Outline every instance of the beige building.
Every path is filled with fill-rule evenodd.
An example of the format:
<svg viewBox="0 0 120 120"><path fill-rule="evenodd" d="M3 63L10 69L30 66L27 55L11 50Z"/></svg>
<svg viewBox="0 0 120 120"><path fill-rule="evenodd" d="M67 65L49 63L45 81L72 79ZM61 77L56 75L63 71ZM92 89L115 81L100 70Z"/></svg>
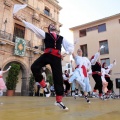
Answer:
<svg viewBox="0 0 120 120"><path fill-rule="evenodd" d="M119 93L119 89L116 89L116 78L120 78L120 57L119 53L120 49L120 14L117 14L115 15L98 20L92 22L77 26L71 28L69 29L73 31L74 40L79 40L78 44L76 44L75 49L75 53L77 49L81 47L82 51L83 49L84 56L86 56L89 58L90 58L97 52L101 45L104 45L105 47L105 48L101 50L100 54L100 58L99 59L102 64L105 60L106 61L108 65L113 62L114 59L116 59L116 63L118 63L113 67L111 77L112 81L113 79L114 87L114 91L117 93ZM94 84L94 81L91 76L91 78L90 81L93 88ZM119 85L120 87L120 80L118 80L117 85Z"/></svg>
<svg viewBox="0 0 120 120"><path fill-rule="evenodd" d="M62 8L58 5L58 1L56 0L0 0L0 66L3 70L7 69L10 64L12 63L16 63L20 64L21 68L21 70L19 76L19 81L17 85L16 92L17 94L22 95L28 95L29 90L28 92L29 77L31 72L30 68L31 64L35 61L33 60L37 59L42 53L43 55L44 45L42 41L43 40L38 39L34 33L24 27L23 23L18 20L13 18L13 13L12 15L14 3L15 4L25 4L29 5L24 9L19 12L19 16L20 14L24 19L25 20L46 31L47 31L47 28L50 23L54 23L57 27L59 33L59 27L60 29L61 25L59 22L59 12ZM26 44L25 54L23 56L15 54L15 42L16 36L25 40ZM47 70L46 71L47 73L51 73L51 70L49 66L47 66ZM6 79L7 73L4 76L4 80ZM19 48L21 48L20 45Z"/></svg>

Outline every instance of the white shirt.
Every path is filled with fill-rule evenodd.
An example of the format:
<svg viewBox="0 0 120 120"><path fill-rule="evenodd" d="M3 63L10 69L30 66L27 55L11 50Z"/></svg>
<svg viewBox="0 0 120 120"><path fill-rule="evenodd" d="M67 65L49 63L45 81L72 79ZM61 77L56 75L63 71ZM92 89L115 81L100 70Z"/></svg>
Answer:
<svg viewBox="0 0 120 120"><path fill-rule="evenodd" d="M84 61L82 56L75 56L74 60L75 60L76 65L79 65L79 68L83 67L81 66L84 65Z"/></svg>
<svg viewBox="0 0 120 120"><path fill-rule="evenodd" d="M100 53L98 51L94 56L94 57L91 61L91 65L95 65L100 55Z"/></svg>
<svg viewBox="0 0 120 120"><path fill-rule="evenodd" d="M26 25L24 26L29 29L36 34L39 38L44 39L45 39L46 35L45 37L45 32L41 29L37 27L30 23L23 20L22 22ZM62 44L67 54L69 54L73 53L74 49L74 45L70 43L63 37L63 39Z"/></svg>
<svg viewBox="0 0 120 120"><path fill-rule="evenodd" d="M65 76L67 75L63 74L63 75L63 80L68 80L70 78Z"/></svg>
<svg viewBox="0 0 120 120"><path fill-rule="evenodd" d="M92 74L91 66L91 62L90 61L87 57L83 57L84 65L86 67L87 71L87 76Z"/></svg>

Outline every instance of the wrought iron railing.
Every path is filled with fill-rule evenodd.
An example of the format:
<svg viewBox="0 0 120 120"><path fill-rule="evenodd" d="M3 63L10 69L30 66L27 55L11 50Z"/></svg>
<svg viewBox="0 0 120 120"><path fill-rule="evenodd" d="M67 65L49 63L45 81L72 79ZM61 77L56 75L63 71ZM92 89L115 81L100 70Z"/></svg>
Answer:
<svg viewBox="0 0 120 120"><path fill-rule="evenodd" d="M13 37L13 35L4 31L1 31L0 29L0 38L12 41Z"/></svg>
<svg viewBox="0 0 120 120"><path fill-rule="evenodd" d="M8 40L12 42L15 42L15 39L17 36L11 34L4 31L1 31L0 29L0 38L5 39L3 40ZM32 46L31 45L29 40L25 40L26 42L26 46L31 47L34 47ZM44 51L44 46L43 45L39 45L38 48L39 50Z"/></svg>

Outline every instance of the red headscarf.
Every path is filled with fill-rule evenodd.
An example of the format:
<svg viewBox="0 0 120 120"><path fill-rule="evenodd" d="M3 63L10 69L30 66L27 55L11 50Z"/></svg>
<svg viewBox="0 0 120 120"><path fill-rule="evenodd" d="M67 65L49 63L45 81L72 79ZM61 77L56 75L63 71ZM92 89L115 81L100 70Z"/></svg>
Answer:
<svg viewBox="0 0 120 120"><path fill-rule="evenodd" d="M105 64L107 63L103 62L102 67L103 68L105 68Z"/></svg>
<svg viewBox="0 0 120 120"><path fill-rule="evenodd" d="M94 54L90 59L90 61L94 58Z"/></svg>

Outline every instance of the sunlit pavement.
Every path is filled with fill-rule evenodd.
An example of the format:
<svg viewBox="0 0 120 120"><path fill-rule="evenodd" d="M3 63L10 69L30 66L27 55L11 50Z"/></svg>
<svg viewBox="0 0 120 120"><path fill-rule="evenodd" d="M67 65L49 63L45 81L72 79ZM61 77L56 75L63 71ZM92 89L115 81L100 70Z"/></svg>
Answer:
<svg viewBox="0 0 120 120"><path fill-rule="evenodd" d="M61 110L59 107L54 105L55 99L55 97L46 98L44 97L21 97L15 96L17 97L12 97L2 96L4 97L0 97L0 120L120 120L120 99L111 99L104 101L101 100L97 98L90 98L91 102L90 104L86 102L84 98L79 98L75 99L72 97L64 97L63 102L69 109L68 111Z"/></svg>

